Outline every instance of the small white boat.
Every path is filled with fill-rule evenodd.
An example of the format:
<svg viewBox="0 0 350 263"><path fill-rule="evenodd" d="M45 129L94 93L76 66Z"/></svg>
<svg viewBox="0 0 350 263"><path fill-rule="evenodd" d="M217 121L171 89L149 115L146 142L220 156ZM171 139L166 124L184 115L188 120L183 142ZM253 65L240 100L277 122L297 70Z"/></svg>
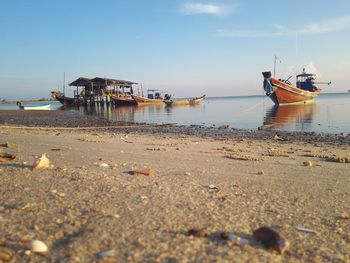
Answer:
<svg viewBox="0 0 350 263"><path fill-rule="evenodd" d="M51 105L49 104L44 104L32 106L22 106L21 102L17 102L17 104L21 110L51 110Z"/></svg>

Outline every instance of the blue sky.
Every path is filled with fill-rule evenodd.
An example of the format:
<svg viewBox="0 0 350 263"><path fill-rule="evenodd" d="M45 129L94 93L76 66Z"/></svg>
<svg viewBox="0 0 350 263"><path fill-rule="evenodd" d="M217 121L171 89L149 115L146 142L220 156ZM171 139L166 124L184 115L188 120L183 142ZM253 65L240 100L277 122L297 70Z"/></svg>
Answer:
<svg viewBox="0 0 350 263"><path fill-rule="evenodd" d="M0 0L0 98L13 99L24 99L49 97L52 90L62 89L63 75L65 71L67 84L80 76L91 77L100 76L135 81L143 84L144 89L156 88L177 96L194 96L204 94L211 96L246 95L262 94L262 80L261 71L273 70L273 59L276 54L282 62L278 64L277 75L282 78L288 77L305 66L317 73L322 81L333 80L333 86L323 86L324 92L343 92L349 90L348 79L350 68L350 0L312 1L248 0L189 1L177 0L103 0L99 1L7 0Z"/></svg>

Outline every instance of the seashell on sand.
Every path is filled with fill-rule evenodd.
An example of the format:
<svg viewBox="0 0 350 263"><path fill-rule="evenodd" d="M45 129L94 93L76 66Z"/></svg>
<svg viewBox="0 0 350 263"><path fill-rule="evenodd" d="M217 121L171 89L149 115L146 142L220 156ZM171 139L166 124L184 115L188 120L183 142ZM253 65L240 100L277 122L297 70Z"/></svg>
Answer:
<svg viewBox="0 0 350 263"><path fill-rule="evenodd" d="M50 162L50 161L47 157L45 153L43 154L42 155L42 156L33 163L33 169L48 169L53 167L53 166Z"/></svg>
<svg viewBox="0 0 350 263"><path fill-rule="evenodd" d="M48 253L48 249L47 245L43 242L39 240L33 240L31 243L30 247L32 252L43 255L46 255Z"/></svg>
<svg viewBox="0 0 350 263"><path fill-rule="evenodd" d="M11 260L14 254L14 251L8 248L0 246L0 262L7 262Z"/></svg>
<svg viewBox="0 0 350 263"><path fill-rule="evenodd" d="M101 163L100 166L102 168L110 168L110 165L106 163Z"/></svg>

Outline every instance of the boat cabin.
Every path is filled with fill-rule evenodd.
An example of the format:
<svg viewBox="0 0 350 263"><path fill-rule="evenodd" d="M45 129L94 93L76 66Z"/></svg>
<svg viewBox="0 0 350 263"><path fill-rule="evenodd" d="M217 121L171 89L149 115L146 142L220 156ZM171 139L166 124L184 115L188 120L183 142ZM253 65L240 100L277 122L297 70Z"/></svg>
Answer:
<svg viewBox="0 0 350 263"><path fill-rule="evenodd" d="M158 90L154 89L148 89L147 92L147 98L150 99L162 99L162 92Z"/></svg>
<svg viewBox="0 0 350 263"><path fill-rule="evenodd" d="M297 88L308 91L313 92L317 90L318 89L315 85L315 74L307 73L306 74L305 70L304 68L302 74L297 75L296 78L297 78L296 83Z"/></svg>

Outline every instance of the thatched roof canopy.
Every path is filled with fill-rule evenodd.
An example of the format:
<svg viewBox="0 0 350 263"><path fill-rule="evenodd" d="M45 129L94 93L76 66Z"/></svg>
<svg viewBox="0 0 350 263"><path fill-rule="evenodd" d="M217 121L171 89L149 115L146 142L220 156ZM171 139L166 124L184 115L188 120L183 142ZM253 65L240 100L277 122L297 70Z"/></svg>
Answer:
<svg viewBox="0 0 350 263"><path fill-rule="evenodd" d="M91 79L83 77L81 77L69 84L69 86L83 87L90 86L90 85L104 87L113 85L122 86L130 86L139 83L124 80L120 80L114 79L104 78L96 77Z"/></svg>
<svg viewBox="0 0 350 263"><path fill-rule="evenodd" d="M129 81L105 78L95 77L97 78L90 79L91 83L92 81L94 85L102 86L107 84L107 86L114 85L130 86L131 85L137 84L137 83Z"/></svg>
<svg viewBox="0 0 350 263"><path fill-rule="evenodd" d="M91 83L89 78L81 77L69 84L69 86L75 86L79 87L90 85L90 83Z"/></svg>

